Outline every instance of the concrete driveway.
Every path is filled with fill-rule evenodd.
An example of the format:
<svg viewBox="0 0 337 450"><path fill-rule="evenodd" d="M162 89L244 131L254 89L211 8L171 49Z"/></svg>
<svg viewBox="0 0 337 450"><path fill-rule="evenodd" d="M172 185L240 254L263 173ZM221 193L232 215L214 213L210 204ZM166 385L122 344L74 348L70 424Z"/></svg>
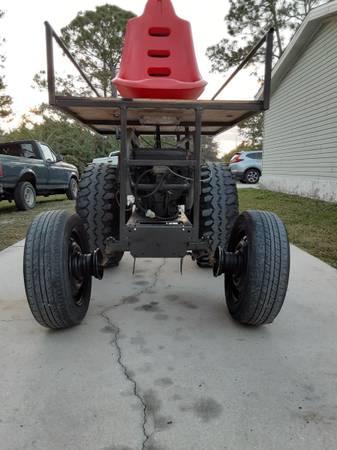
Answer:
<svg viewBox="0 0 337 450"><path fill-rule="evenodd" d="M246 184L241 182L237 182L237 188L240 189L260 189L260 185L258 184L253 184L255 185L250 184Z"/></svg>
<svg viewBox="0 0 337 450"><path fill-rule="evenodd" d="M0 348L1 366L0 389L0 447L5 450L20 449L157 450L316 450L337 448L337 271L297 249L292 247L292 274L289 293L283 312L272 326L255 329L239 326L230 319L223 298L223 280L213 280L209 271L199 269L189 260L185 261L183 278L179 273L179 263L174 260L146 260L138 263L135 277L131 276L132 262L128 256L117 269L107 272L104 282L95 282L91 307L84 323L75 329L59 332L52 332L42 328L32 319L25 300L21 276L22 242L0 254Z"/></svg>

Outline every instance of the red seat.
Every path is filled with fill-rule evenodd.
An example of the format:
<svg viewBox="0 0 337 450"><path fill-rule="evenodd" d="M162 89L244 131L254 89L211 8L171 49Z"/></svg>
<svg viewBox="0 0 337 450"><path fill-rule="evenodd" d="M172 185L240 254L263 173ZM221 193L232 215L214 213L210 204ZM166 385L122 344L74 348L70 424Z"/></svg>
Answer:
<svg viewBox="0 0 337 450"><path fill-rule="evenodd" d="M127 98L183 99L197 99L204 90L207 83L201 78L196 60L190 23L179 18L175 13L171 0L148 0L143 15L128 22L119 74L113 81L122 97Z"/></svg>

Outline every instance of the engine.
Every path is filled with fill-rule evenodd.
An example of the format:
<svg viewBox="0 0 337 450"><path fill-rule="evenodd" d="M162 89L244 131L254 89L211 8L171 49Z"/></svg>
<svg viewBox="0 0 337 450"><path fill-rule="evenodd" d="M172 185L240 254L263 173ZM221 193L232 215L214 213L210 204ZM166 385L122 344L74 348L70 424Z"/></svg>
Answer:
<svg viewBox="0 0 337 450"><path fill-rule="evenodd" d="M192 208L193 177L193 170L189 167L176 167L161 164L161 161L176 160L181 160L186 159L186 151L178 149L136 149L134 157L138 160L151 159L151 165L131 169L131 187L132 193L135 198L135 203L138 210L143 216L150 219L167 220L173 220L177 218L179 214L181 205L184 205L186 212Z"/></svg>

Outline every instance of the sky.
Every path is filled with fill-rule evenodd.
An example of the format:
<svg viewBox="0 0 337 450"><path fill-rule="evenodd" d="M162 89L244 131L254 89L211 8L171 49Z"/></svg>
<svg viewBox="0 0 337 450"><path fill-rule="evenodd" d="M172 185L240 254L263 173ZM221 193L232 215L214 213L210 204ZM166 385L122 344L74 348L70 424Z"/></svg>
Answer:
<svg viewBox="0 0 337 450"><path fill-rule="evenodd" d="M5 16L0 22L0 36L6 39L3 49L7 59L5 65L5 80L8 86L7 91L14 99L14 109L17 123L21 115L40 103L47 100L47 95L32 88L32 80L35 73L46 68L46 59L44 25L45 20L49 21L57 33L75 17L79 11L91 10L100 5L106 4L108 0L52 0L32 0L28 1L16 0L0 0L0 9L5 11ZM208 84L202 98L207 99L211 98L229 74L218 74L210 73L211 65L206 55L207 47L220 41L226 34L226 25L224 19L230 3L226 0L211 0L207 3L194 0L173 0L177 14L183 18L190 21L192 26L196 51L200 72ZM220 96L219 99L235 99L240 100L253 98L258 89L257 80L243 72L236 80L232 82ZM230 152L240 141L237 130L233 129L221 135L218 139L222 153ZM140 15L143 11L146 0L115 0L111 3ZM63 64L63 60L58 58L57 62Z"/></svg>

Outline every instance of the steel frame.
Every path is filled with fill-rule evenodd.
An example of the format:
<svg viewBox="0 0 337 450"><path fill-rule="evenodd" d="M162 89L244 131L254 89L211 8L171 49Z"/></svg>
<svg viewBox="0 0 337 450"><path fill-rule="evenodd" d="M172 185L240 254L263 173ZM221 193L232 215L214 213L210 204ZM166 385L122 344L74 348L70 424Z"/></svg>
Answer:
<svg viewBox="0 0 337 450"><path fill-rule="evenodd" d="M208 243L199 237L199 222L201 183L201 135L214 135L224 131L237 124L239 120L225 123L215 132L206 132L203 128L212 126L212 122L203 122L203 110L208 109L222 111L249 111L239 117L240 121L269 108L273 47L273 39L274 29L270 29L217 92L210 101L186 101L158 100L102 99L98 92L61 39L56 33L48 22L45 21L47 50L47 65L49 104L59 108L93 130L102 134L115 134L114 126L120 128L121 148L119 166L120 188L120 237L118 242L111 238L107 241L106 254L121 251L131 251L134 257L183 257L188 251L200 251L208 249ZM193 225L185 216L173 223L158 223L149 221L144 223L130 221L126 223L127 202L129 171L130 167L159 165L163 166L187 166L193 168L194 190ZM158 161L153 159L143 160L130 159L128 153L128 127L140 124L128 120L128 111L133 109L146 109L157 110L159 115L162 109L187 110L194 110L194 121L181 123L180 127L184 127L184 132L180 131L170 132L161 131L157 124L153 124L155 131L143 134L161 134L165 135L174 134L179 141L181 135L190 133L190 129L194 128L193 160L180 160ZM223 101L215 101L217 97L230 82L251 60L264 43L266 43L266 55L264 93L263 101L243 101L239 102ZM54 39L77 69L97 98L66 97L56 95L53 47ZM103 108L117 108L120 112L120 119L112 120L101 119L85 120L69 109L76 106L80 107ZM106 125L111 126L111 131L98 131L94 125ZM148 242L147 236L151 237L151 246Z"/></svg>

